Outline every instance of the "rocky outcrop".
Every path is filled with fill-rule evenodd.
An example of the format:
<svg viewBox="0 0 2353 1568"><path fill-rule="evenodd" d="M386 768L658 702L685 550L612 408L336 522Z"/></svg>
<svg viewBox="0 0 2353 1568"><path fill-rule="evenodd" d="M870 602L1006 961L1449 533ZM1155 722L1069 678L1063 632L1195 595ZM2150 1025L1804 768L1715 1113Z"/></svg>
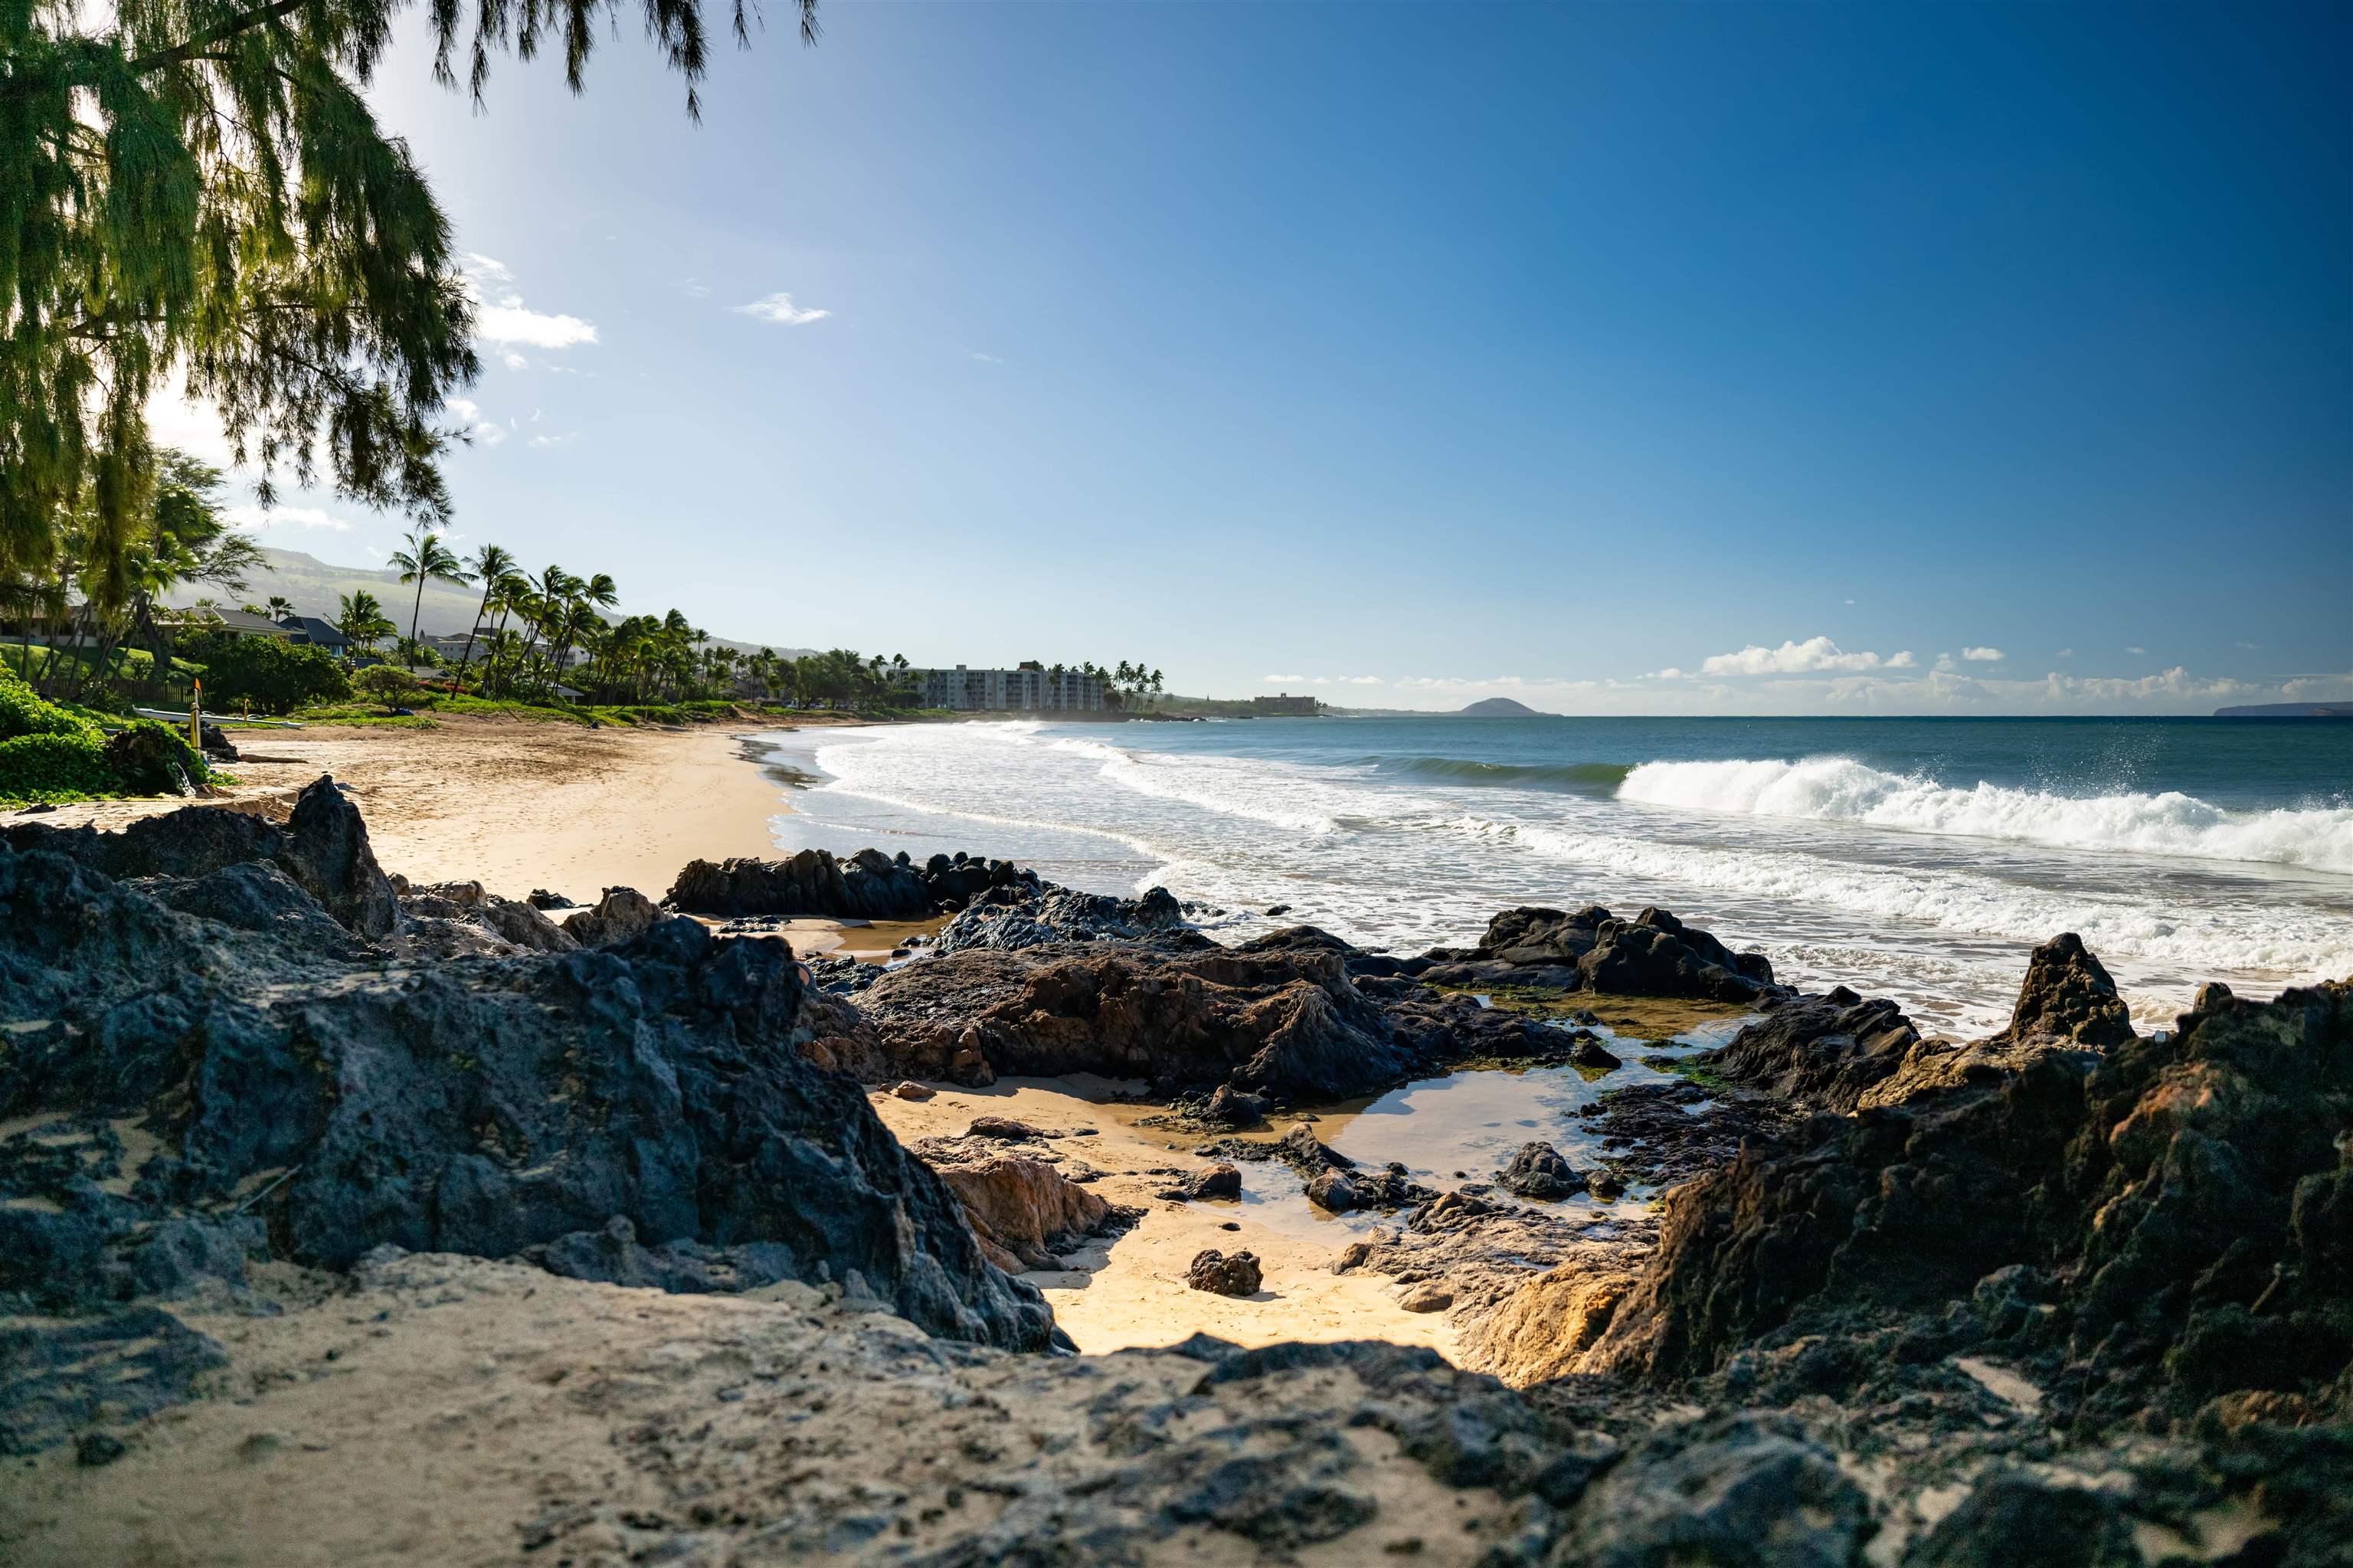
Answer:
<svg viewBox="0 0 2353 1568"><path fill-rule="evenodd" d="M408 887L397 894L402 915L414 922L468 923L495 939L495 943L466 944L467 950L483 954L516 951L560 952L572 950L581 944L528 901L509 900L488 893L478 881ZM448 933L435 932L446 950L460 947ZM424 932L411 934L422 940Z"/></svg>
<svg viewBox="0 0 2353 1568"><path fill-rule="evenodd" d="M1570 1033L1404 980L1351 976L1349 948L1340 944L1286 941L1192 948L1147 941L944 952L887 972L860 995L860 1007L873 1021L881 1048L860 1076L943 1078L980 1085L1000 1075L1056 1075L1080 1071L1147 1079L1164 1095L1227 1088L1232 1096L1208 1104L1218 1121L1276 1105L1324 1102L1368 1093L1463 1060L1568 1061L1580 1044Z"/></svg>
<svg viewBox="0 0 2353 1568"><path fill-rule="evenodd" d="M1504 911L1494 916L1477 948L1436 953L1420 977L1434 984L1462 986L1518 986L1566 991L1589 991L1626 996L1686 997L1727 1001L1748 1001L1775 993L1771 964L1759 953L1735 953L1707 931L1687 926L1668 911L1647 907L1629 921L1595 906L1571 913L1535 906Z"/></svg>
<svg viewBox="0 0 2353 1568"><path fill-rule="evenodd" d="M1044 1161L1025 1157L997 1155L956 1163L934 1160L934 1166L962 1203L976 1236L997 1266L1008 1272L1061 1267L1057 1254L1071 1252L1089 1237L1116 1227L1133 1213L1124 1214Z"/></svg>
<svg viewBox="0 0 2353 1568"><path fill-rule="evenodd" d="M283 827L251 813L212 808L187 809L136 820L119 832L20 822L5 829L5 842L14 851L59 853L114 880L163 877L189 882L242 864L270 861L343 927L366 938L383 937L395 926L400 914L391 884L374 858L362 816L329 776L322 776L298 794L289 821Z"/></svg>
<svg viewBox="0 0 2353 1568"><path fill-rule="evenodd" d="M224 867L199 879L237 883L266 916L244 927L181 910L193 883L123 885L66 855L37 850L0 858L0 1118L43 1118L49 1131L0 1144L0 1292L28 1307L72 1309L134 1293L158 1227L184 1220L197 1229L185 1257L216 1255L205 1230L234 1213L263 1224L269 1255L340 1269L379 1244L499 1256L549 1247L622 1218L646 1247L774 1245L794 1278L835 1282L951 1338L1042 1346L1051 1323L1041 1299L988 1266L948 1189L881 1127L855 1085L809 1065L797 1048L802 986L785 943L717 938L692 920L667 920L618 948L451 961L417 971L395 968L339 923L294 906L282 861ZM329 788L315 785L292 830L307 875L340 887L345 910L366 918L364 831L315 821L347 809ZM134 1124L153 1145L132 1170L93 1130Z"/></svg>
<svg viewBox="0 0 2353 1568"><path fill-rule="evenodd" d="M976 895L934 938L932 944L934 953L951 953L976 948L1017 949L1062 943L1150 940L1199 948L1214 945L1186 925L1184 911L1166 888L1154 887L1136 899L1123 899L1032 882L994 886Z"/></svg>
<svg viewBox="0 0 2353 1568"><path fill-rule="evenodd" d="M1670 1196L1662 1247L1584 1367L1667 1380L1710 1373L1746 1350L1836 1325L1843 1335L1935 1319L1934 1342L1948 1352L1980 1346L2034 1362L2060 1420L2098 1425L2146 1408L2172 1422L2230 1421L2237 1411L2284 1412L2288 1420L2347 1419L2353 1319L2343 1220L2353 1118L2353 986L2341 983L2186 1015L2178 1033L2094 1050L2076 1043L2086 1030L2112 1039L2118 1025L2101 1005L2052 1007L2040 998L2098 996L2077 944L2058 942L2037 952L2065 981L2025 988L2021 1020L2064 1029L2006 1069L1983 1068L1825 1127L1812 1143L1786 1152L1759 1150Z"/></svg>
<svg viewBox="0 0 2353 1568"><path fill-rule="evenodd" d="M1222 948L1185 954L1122 945L973 950L934 957L884 975L860 999L887 1048L893 1075L979 1081L999 1075L1050 1075L1091 1072L1168 1085L1218 1083L1288 1100L1341 1097L1367 1085L1393 1081L1417 1064L1419 1054L1396 1039L1382 1011L1355 989L1336 957L1317 953L1248 954Z"/></svg>
<svg viewBox="0 0 2353 1568"><path fill-rule="evenodd" d="M653 901L631 887L606 888L596 906L569 915L562 923L562 929L580 947L604 947L628 941L640 935L663 916Z"/></svg>
<svg viewBox="0 0 2353 1568"><path fill-rule="evenodd" d="M696 859L680 874L665 902L681 912L717 916L769 916L905 920L923 917L943 909L960 908L987 889L1040 886L1035 875L1007 862L937 854L919 867L903 853L894 858L871 848L839 860L828 851L810 848L780 862L735 857L718 863Z"/></svg>
<svg viewBox="0 0 2353 1568"><path fill-rule="evenodd" d="M1824 995L1805 997L1783 1003L1759 1022L1745 1026L1707 1065L1722 1075L1779 1098L1840 1113L1853 1110L1862 1098L1895 1073L1922 1037L1894 1001L1884 999L1865 1000L1843 986Z"/></svg>

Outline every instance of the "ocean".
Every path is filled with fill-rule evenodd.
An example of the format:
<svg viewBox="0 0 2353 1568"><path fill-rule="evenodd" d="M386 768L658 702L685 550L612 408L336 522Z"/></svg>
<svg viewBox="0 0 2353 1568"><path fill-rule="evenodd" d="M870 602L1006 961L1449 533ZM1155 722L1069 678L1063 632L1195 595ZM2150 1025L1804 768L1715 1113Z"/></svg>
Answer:
<svg viewBox="0 0 2353 1568"><path fill-rule="evenodd" d="M1663 906L1738 947L1766 951L1780 979L1813 989L1839 983L1897 999L1928 1028L1981 1031L2005 1022L2031 945L2064 929L2079 932L2112 971L2145 1027L2168 1022L2206 979L2265 996L2294 981L2353 975L2353 724L2196 719L1474 719L1438 715L1154 724L976 723L791 732L764 737L776 762L814 778L774 824L779 849L965 851L1017 859L1070 885L1129 895L1155 884L1229 912L1214 925L1227 939L1299 921L1398 954L1472 942L1492 914L1512 905Z"/></svg>

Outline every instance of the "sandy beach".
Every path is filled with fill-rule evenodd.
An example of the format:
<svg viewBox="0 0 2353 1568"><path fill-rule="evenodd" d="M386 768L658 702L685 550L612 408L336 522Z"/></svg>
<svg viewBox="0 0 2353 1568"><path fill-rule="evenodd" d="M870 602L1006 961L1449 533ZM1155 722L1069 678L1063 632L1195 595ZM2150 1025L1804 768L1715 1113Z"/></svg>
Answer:
<svg viewBox="0 0 2353 1568"><path fill-rule="evenodd" d="M744 732L717 727L670 730L575 726L453 715L430 729L332 726L233 732L243 757L228 769L238 781L220 803L227 809L283 814L295 792L324 772L343 782L365 815L375 852L385 868L419 884L478 880L492 894L518 899L541 887L591 904L607 886L628 885L659 899L688 861L774 853L767 821L790 809L784 786L749 760ZM113 827L186 802L157 800L64 807L39 819L53 824Z"/></svg>

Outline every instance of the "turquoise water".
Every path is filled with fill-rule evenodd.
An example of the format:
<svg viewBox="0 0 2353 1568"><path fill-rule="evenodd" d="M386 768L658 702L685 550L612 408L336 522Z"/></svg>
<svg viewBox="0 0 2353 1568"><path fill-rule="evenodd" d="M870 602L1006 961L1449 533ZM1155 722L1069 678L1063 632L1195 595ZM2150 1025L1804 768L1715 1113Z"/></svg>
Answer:
<svg viewBox="0 0 2353 1568"><path fill-rule="evenodd" d="M1118 725L978 724L812 732L771 742L826 781L777 822L779 845L969 850L1014 856L1073 885L1124 892L1155 883L1233 910L1231 932L1305 918L1360 942L1403 951L1470 940L1495 909L1515 904L1664 906L1767 953L1786 978L1890 993L1934 1021L1974 1027L2004 1017L2029 946L2063 929L2079 930L2108 964L2146 1021L2161 1021L2209 977L2259 993L2292 980L2353 974L2353 725L2218 720L1466 719L1437 716Z"/></svg>

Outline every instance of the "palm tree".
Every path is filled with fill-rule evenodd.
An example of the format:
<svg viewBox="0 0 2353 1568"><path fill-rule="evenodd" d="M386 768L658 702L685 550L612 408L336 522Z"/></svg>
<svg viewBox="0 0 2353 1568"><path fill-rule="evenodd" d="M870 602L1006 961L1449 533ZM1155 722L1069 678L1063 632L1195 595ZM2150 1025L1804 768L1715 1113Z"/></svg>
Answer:
<svg viewBox="0 0 2353 1568"><path fill-rule="evenodd" d="M294 612L292 601L283 596L272 595L266 599L266 614L274 622L281 622Z"/></svg>
<svg viewBox="0 0 2353 1568"><path fill-rule="evenodd" d="M417 584L408 644L413 652L417 644L423 588L428 580L440 580L457 586L470 586L473 579L459 558L444 546L438 533L419 526L405 541L408 548L392 553L387 563L400 569L399 582Z"/></svg>
<svg viewBox="0 0 2353 1568"><path fill-rule="evenodd" d="M373 652L375 643L385 636L396 630L396 626L382 615L380 603L374 595L363 588L341 597L337 628L350 641L353 647Z"/></svg>
<svg viewBox="0 0 2353 1568"><path fill-rule="evenodd" d="M476 634L488 614L492 598L499 593L503 580L515 574L516 563L511 553L493 544L485 544L478 551L466 567L482 585L482 595L473 624L469 630L458 678L458 686L462 691L464 675L470 662L470 656Z"/></svg>

